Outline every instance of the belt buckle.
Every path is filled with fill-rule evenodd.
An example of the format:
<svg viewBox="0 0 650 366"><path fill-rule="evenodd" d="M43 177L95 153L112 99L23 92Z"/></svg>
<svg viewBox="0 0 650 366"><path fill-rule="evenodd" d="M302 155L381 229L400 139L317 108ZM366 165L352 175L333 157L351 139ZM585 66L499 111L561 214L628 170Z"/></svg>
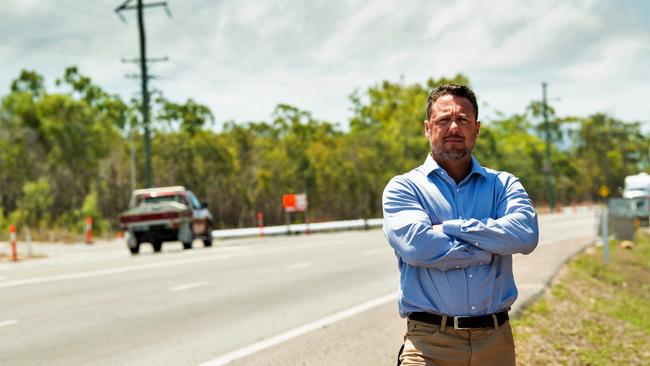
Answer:
<svg viewBox="0 0 650 366"><path fill-rule="evenodd" d="M459 324L459 319L464 318L470 318L468 317L453 317L454 329L460 330L469 329L471 328L467 327L460 327Z"/></svg>

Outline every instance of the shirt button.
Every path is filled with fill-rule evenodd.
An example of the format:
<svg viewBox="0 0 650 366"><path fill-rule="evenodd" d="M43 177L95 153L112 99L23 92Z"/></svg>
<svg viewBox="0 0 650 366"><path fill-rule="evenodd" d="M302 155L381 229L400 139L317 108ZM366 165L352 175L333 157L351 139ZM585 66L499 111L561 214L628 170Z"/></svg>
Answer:
<svg viewBox="0 0 650 366"><path fill-rule="evenodd" d="M473 276L472 274L469 274L469 277L470 279L474 277Z"/></svg>
<svg viewBox="0 0 650 366"><path fill-rule="evenodd" d="M456 192L460 192L460 189L456 189Z"/></svg>
<svg viewBox="0 0 650 366"><path fill-rule="evenodd" d="M475 306L472 306L471 309L474 310L475 310Z"/></svg>
<svg viewBox="0 0 650 366"><path fill-rule="evenodd" d="M476 246L480 246L480 245L477 241L475 244Z"/></svg>
<svg viewBox="0 0 650 366"><path fill-rule="evenodd" d="M483 265L483 263L481 262L479 262L478 265Z"/></svg>
<svg viewBox="0 0 650 366"><path fill-rule="evenodd" d="M458 265L455 267L458 269L461 267Z"/></svg>

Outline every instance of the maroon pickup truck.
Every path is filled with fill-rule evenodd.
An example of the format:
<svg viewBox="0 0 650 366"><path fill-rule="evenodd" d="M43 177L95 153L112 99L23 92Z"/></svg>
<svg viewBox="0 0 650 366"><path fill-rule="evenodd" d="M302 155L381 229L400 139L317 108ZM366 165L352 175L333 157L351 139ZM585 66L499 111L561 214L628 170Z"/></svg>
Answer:
<svg viewBox="0 0 650 366"><path fill-rule="evenodd" d="M208 247L212 245L212 238L213 218L207 208L207 204L201 204L193 193L182 186L165 187L135 190L132 194L128 210L119 216L120 225L127 233L127 246L132 254L138 254L142 242L150 242L155 252L160 252L162 248L162 243L166 241L180 241L185 249L191 249L194 239L199 238L203 240L204 246Z"/></svg>

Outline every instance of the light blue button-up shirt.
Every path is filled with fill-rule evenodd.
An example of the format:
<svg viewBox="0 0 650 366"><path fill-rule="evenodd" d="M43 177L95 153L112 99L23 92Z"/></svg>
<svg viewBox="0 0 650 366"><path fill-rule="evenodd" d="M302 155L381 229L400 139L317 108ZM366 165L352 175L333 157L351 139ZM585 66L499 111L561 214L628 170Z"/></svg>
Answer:
<svg viewBox="0 0 650 366"><path fill-rule="evenodd" d="M459 184L429 155L423 165L405 174L394 177L385 188L383 196L384 232L397 257L400 274L399 311L402 318L413 312L426 312L456 316L473 316L493 313L510 308L517 296L512 267L512 253L531 253L538 243L537 215L525 190L517 178L511 174L482 167L473 156L471 171ZM442 232L433 231L432 225L443 224Z"/></svg>

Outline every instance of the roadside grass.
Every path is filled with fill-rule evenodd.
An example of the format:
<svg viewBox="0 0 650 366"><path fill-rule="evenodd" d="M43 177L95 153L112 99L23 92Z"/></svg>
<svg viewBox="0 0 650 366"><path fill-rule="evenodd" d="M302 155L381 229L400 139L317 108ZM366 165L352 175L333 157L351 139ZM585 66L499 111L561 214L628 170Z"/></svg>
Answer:
<svg viewBox="0 0 650 366"><path fill-rule="evenodd" d="M512 322L518 365L588 365L593 366L608 365L650 365L650 234L646 231L639 231L633 249L622 249L618 241L610 242L609 264L604 264L602 247L591 247L564 266L543 295Z"/></svg>

